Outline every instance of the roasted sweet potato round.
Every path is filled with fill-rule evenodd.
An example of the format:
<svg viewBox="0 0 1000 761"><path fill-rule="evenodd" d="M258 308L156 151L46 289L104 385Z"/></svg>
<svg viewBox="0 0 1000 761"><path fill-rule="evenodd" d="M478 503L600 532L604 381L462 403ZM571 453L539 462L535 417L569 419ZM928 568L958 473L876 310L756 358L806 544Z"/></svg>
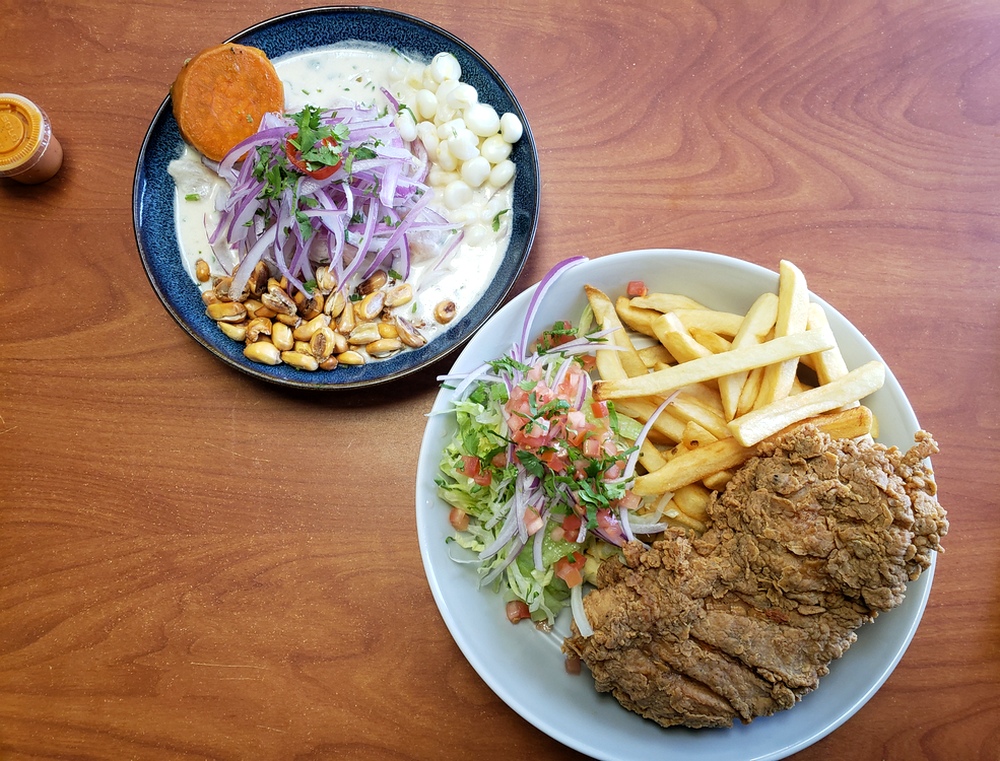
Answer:
<svg viewBox="0 0 1000 761"><path fill-rule="evenodd" d="M230 43L205 48L186 62L172 85L171 91L173 112L183 138L197 150L210 159L218 161L233 147L256 131L263 115L268 112L282 112L284 105L283 85L272 64L264 52L256 48Z"/></svg>

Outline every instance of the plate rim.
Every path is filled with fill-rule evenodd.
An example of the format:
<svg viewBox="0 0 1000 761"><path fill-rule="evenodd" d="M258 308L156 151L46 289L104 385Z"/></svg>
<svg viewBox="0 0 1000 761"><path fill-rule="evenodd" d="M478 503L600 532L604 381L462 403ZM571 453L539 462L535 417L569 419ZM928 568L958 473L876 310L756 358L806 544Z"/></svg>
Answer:
<svg viewBox="0 0 1000 761"><path fill-rule="evenodd" d="M458 619L450 609L440 580L434 571L430 540L441 536L429 537L424 513L435 508L422 504L426 496L420 489L430 467L431 483L439 456L432 459L427 453L434 431L434 418L446 409L450 391L442 386L436 395L425 428L418 460L415 491L418 542L425 575L440 614L455 643L478 675L509 708L538 729L568 747L604 761L625 761L628 757L588 743L579 735L560 729L530 711L523 700L509 691L461 630ZM835 718L809 732L805 732L795 741L751 757L733 756L744 761L779 761L814 744L840 727L864 707L892 674L910 645L924 614L932 585L937 559L935 552L930 565L916 582L909 582L904 603L909 618L901 633L893 643L891 657L882 664L878 672ZM591 258L580 265L585 267L608 258L644 255L663 256L667 259L678 256L696 256L738 265L777 280L777 272L740 258L694 249L668 248L643 248L605 254ZM886 386L908 413L907 428L920 425L908 399L890 369L867 338L834 307L810 290L810 299L821 304L828 314L833 314L853 331L866 349L883 362L886 368ZM470 361L478 346L478 340L492 323L524 314L527 304L539 285L535 282L497 311L455 359L450 372ZM753 722L758 725L776 717L790 716L797 706ZM681 730L699 733L740 731L738 726L728 730ZM851 656L849 648L842 658L830 664L835 668ZM661 731L671 732L633 714L643 722ZM616 703L608 709L626 710ZM488 590L480 590L485 594L501 599ZM437 509L445 504L437 497ZM469 578L470 587L475 585L475 578ZM804 698L818 694L818 688ZM891 615L894 611L888 611L881 616Z"/></svg>
<svg viewBox="0 0 1000 761"><path fill-rule="evenodd" d="M363 367L385 366L398 358L408 358L397 369L370 377L354 377L358 372L349 368L279 376L272 368L229 356L192 326L174 302L170 293L154 272L155 254L147 251L143 239L142 222L147 180L144 170L151 151L155 132L174 122L170 91L156 110L146 129L134 166L131 201L133 236L146 277L163 307L188 336L226 366L253 378L282 387L314 391L348 390L386 385L419 372L454 355L508 299L525 267L537 237L541 206L542 181L538 149L527 116L514 91L490 61L457 35L432 22L409 13L366 5L346 5L305 8L282 13L257 22L228 37L221 43L240 42L285 23L341 16L364 16L387 17L398 23L411 25L426 33L439 36L474 60L509 101L522 123L523 133L518 145L525 145L521 159L528 162L519 170L533 180L528 190L529 202L524 211L528 221L524 234L523 251L512 257L509 248L500 262L494 279L486 285L480 300L490 299L482 310L474 308L460 317L451 330L468 321L463 333L451 337L446 330L422 348L404 352L391 359L370 363ZM312 49L305 47L288 49L282 55ZM520 191L515 181L515 194Z"/></svg>

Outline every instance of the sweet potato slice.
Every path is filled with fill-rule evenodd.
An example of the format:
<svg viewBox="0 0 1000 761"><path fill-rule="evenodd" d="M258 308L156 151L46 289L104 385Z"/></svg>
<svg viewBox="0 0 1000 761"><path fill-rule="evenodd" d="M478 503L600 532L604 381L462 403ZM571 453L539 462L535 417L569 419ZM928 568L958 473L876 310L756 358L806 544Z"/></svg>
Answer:
<svg viewBox="0 0 1000 761"><path fill-rule="evenodd" d="M227 43L205 48L187 61L173 83L171 90L173 112L183 138L197 150L210 159L218 161L233 147L256 131L263 115L268 112L282 112L284 107L283 85L272 64L264 52L256 48Z"/></svg>

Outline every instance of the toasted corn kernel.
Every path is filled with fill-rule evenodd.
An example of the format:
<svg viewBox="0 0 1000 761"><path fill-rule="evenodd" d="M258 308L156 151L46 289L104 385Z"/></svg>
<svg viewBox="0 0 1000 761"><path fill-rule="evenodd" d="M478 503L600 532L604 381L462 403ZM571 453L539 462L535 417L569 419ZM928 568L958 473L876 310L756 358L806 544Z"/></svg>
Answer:
<svg viewBox="0 0 1000 761"><path fill-rule="evenodd" d="M319 363L319 368L327 371L335 369L339 363L335 356L331 356Z"/></svg>
<svg viewBox="0 0 1000 761"><path fill-rule="evenodd" d="M261 315L256 314L259 309L266 309L258 299L252 298L248 298L243 303L247 310L250 317L252 318L260 316L267 317L273 317L274 315L269 315L265 314Z"/></svg>
<svg viewBox="0 0 1000 761"><path fill-rule="evenodd" d="M198 281L203 283L208 282L211 276L210 268L208 262L200 257L195 263L195 274Z"/></svg>
<svg viewBox="0 0 1000 761"><path fill-rule="evenodd" d="M413 297L413 289L411 284L407 283L402 283L388 290L385 300L385 306L390 308L400 306L409 303Z"/></svg>
<svg viewBox="0 0 1000 761"><path fill-rule="evenodd" d="M239 302L220 302L207 305L206 312L211 319L220 322L241 322L247 317L247 311L244 305Z"/></svg>
<svg viewBox="0 0 1000 761"><path fill-rule="evenodd" d="M217 324L221 331L228 337L235 341L244 342L246 338L248 324L245 322L238 323L218 322Z"/></svg>
<svg viewBox="0 0 1000 761"><path fill-rule="evenodd" d="M346 300L344 294L339 291L327 297L324 306L324 313L335 319L341 315L345 307Z"/></svg>
<svg viewBox="0 0 1000 761"><path fill-rule="evenodd" d="M368 295L384 287L388 281L388 274L384 271L378 270L360 284L356 290L362 295Z"/></svg>
<svg viewBox="0 0 1000 761"><path fill-rule="evenodd" d="M272 323L269 319L257 317L250 321L247 326L246 333L246 339L250 344L258 341L262 335L271 336L273 328Z"/></svg>
<svg viewBox="0 0 1000 761"><path fill-rule="evenodd" d="M345 301L344 308L337 321L337 330L343 334L347 335L356 327L357 323L353 302Z"/></svg>
<svg viewBox="0 0 1000 761"><path fill-rule="evenodd" d="M275 284L271 284L268 288L267 292L262 294L260 298L264 305L272 309L278 314L282 314L295 315L297 310L295 303L285 290Z"/></svg>
<svg viewBox="0 0 1000 761"><path fill-rule="evenodd" d="M385 300L385 291L378 290L365 296L355 307L358 319L365 321L372 321L380 314L383 308Z"/></svg>
<svg viewBox="0 0 1000 761"><path fill-rule="evenodd" d="M395 316L395 322L400 340L409 347L414 348L419 348L423 346L427 343L426 339L418 329L409 321L399 316Z"/></svg>
<svg viewBox="0 0 1000 761"><path fill-rule="evenodd" d="M233 300L230 295L230 287L232 283L232 277L228 276L222 276L214 279L212 287L217 297L222 301L229 301Z"/></svg>
<svg viewBox="0 0 1000 761"><path fill-rule="evenodd" d="M398 338L398 330L395 324L391 322L380 322L377 323L380 334L382 338L391 338L393 339Z"/></svg>
<svg viewBox="0 0 1000 761"><path fill-rule="evenodd" d="M298 326L294 331L294 336L296 340L309 341L314 333L321 328L330 326L330 318L326 315L320 314Z"/></svg>
<svg viewBox="0 0 1000 761"><path fill-rule="evenodd" d="M342 333L334 332L334 354L338 355L349 350L350 347L346 337Z"/></svg>
<svg viewBox="0 0 1000 761"><path fill-rule="evenodd" d="M328 327L322 327L313 334L309 341L310 353L321 362L332 356L334 352L336 341L334 331Z"/></svg>
<svg viewBox="0 0 1000 761"><path fill-rule="evenodd" d="M363 345L382 338L377 324L372 322L365 322L358 325L347 337L348 343L355 345Z"/></svg>
<svg viewBox="0 0 1000 761"><path fill-rule="evenodd" d="M243 351L244 355L252 361L269 365L277 365L281 363L280 350L270 342L263 341L259 341L247 345Z"/></svg>
<svg viewBox="0 0 1000 761"><path fill-rule="evenodd" d="M247 286L250 293L256 296L260 296L266 289L269 278L269 269L266 263L262 261L257 263L248 280Z"/></svg>
<svg viewBox="0 0 1000 761"><path fill-rule="evenodd" d="M454 302L450 300L444 300L436 305L434 309L434 319L441 324L447 324L453 320L457 312L457 308Z"/></svg>
<svg viewBox="0 0 1000 761"><path fill-rule="evenodd" d="M397 352L401 350L403 345L400 340L391 338L382 338L366 344L365 349L371 355L377 357L383 357Z"/></svg>
<svg viewBox="0 0 1000 761"><path fill-rule="evenodd" d="M365 359L359 352L352 350L348 350L337 355L337 359L340 364L351 365L361 365L365 364Z"/></svg>
<svg viewBox="0 0 1000 761"><path fill-rule="evenodd" d="M293 299L297 305L299 315L305 320L309 320L322 313L324 304L324 298L322 294L317 292L310 296L300 291L295 294Z"/></svg>
<svg viewBox="0 0 1000 761"><path fill-rule="evenodd" d="M214 303L220 303L221 301L217 295L214 290L207 290L202 292L201 296L203 303L207 306Z"/></svg>
<svg viewBox="0 0 1000 761"><path fill-rule="evenodd" d="M287 351L292 349L294 345L294 341L292 328L281 322L277 322L273 324L271 336L272 343L282 351Z"/></svg>
<svg viewBox="0 0 1000 761"><path fill-rule="evenodd" d="M305 341L300 341L298 340L293 343L292 351L308 354L310 353L310 347L309 342Z"/></svg>
<svg viewBox="0 0 1000 761"><path fill-rule="evenodd" d="M297 314L293 315L285 314L277 314L274 319L294 329L298 327L302 323L302 319Z"/></svg>
<svg viewBox="0 0 1000 761"><path fill-rule="evenodd" d="M336 289L338 284L334 273L330 271L329 267L325 266L317 267L316 276L317 287L321 293L328 295Z"/></svg>
<svg viewBox="0 0 1000 761"><path fill-rule="evenodd" d="M281 360L287 364L308 371L314 371L318 369L319 365L315 357L309 354L295 351L285 351L280 354Z"/></svg>

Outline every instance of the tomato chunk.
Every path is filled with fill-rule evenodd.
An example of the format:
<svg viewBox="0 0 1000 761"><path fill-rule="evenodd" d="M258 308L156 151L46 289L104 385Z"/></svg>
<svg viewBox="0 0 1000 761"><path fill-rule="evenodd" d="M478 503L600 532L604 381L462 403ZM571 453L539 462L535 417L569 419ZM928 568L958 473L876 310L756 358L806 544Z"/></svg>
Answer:
<svg viewBox="0 0 1000 761"><path fill-rule="evenodd" d="M521 600L511 600L506 605L506 615L508 619L513 625L524 619L530 619L530 611L527 604Z"/></svg>
<svg viewBox="0 0 1000 761"><path fill-rule="evenodd" d="M626 292L629 297L643 297L648 294L648 290L643 280L633 280L628 283Z"/></svg>

